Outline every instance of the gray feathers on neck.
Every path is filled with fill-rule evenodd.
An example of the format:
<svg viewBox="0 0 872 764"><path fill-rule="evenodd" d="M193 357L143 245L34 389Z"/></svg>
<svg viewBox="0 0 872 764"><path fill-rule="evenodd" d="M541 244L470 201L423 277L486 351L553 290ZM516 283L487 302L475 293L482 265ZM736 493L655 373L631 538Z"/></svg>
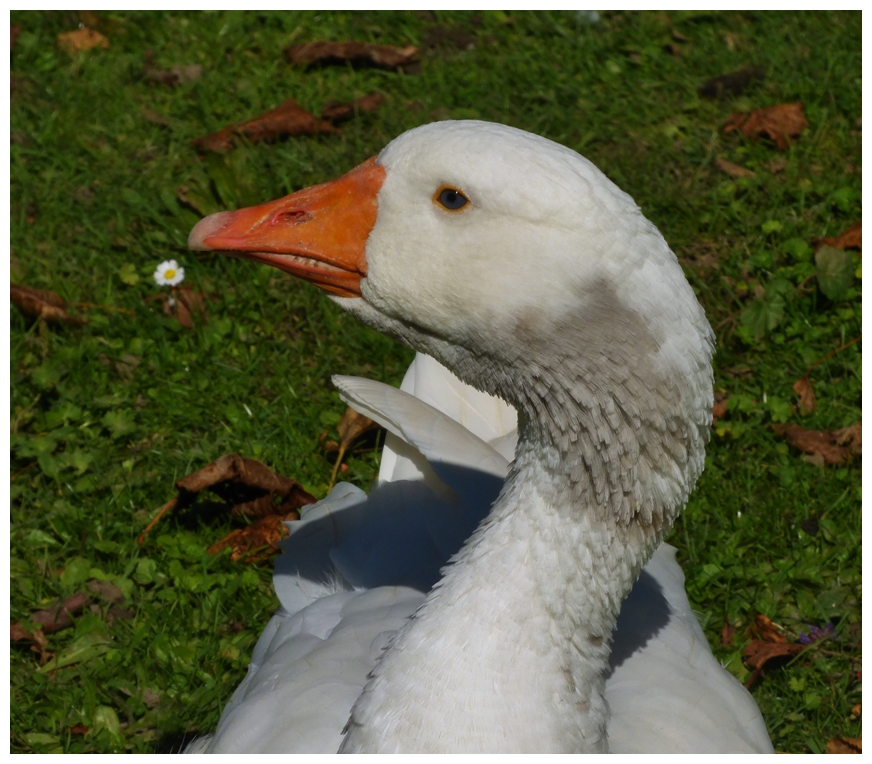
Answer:
<svg viewBox="0 0 872 764"><path fill-rule="evenodd" d="M533 331L537 318L521 313L514 324L511 356L503 358L446 342L411 325L369 315L360 317L408 345L433 355L469 384L505 399L519 410L520 449L527 443L542 456L542 468L554 478L555 491L573 504L581 502L601 508L601 518L622 525L639 524L660 538L676 519L703 468L705 445L708 439L712 405L711 332L688 286L692 313L678 318L687 339L684 347L663 349L663 327L659 335L642 314L627 306L607 279L600 279L586 291L580 311L551 324L547 332Z"/></svg>

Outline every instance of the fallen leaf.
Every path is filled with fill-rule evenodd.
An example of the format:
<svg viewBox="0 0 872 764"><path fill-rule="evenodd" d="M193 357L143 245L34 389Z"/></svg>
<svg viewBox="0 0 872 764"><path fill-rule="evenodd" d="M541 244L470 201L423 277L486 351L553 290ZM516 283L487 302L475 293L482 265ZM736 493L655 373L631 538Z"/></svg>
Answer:
<svg viewBox="0 0 872 764"><path fill-rule="evenodd" d="M827 742L827 754L862 754L862 738L834 738Z"/></svg>
<svg viewBox="0 0 872 764"><path fill-rule="evenodd" d="M807 375L797 381L793 387L794 391L799 395L799 407L802 412L809 413L816 411L816 404L814 390Z"/></svg>
<svg viewBox="0 0 872 764"><path fill-rule="evenodd" d="M70 734L77 735L85 735L89 732L89 727L81 723L79 723L70 728L69 729Z"/></svg>
<svg viewBox="0 0 872 764"><path fill-rule="evenodd" d="M73 623L71 616L84 608L90 601L87 595L83 593L78 593L62 601L57 603L50 608L33 613L28 619L33 624L39 627L36 631L46 634L70 627ZM25 629L20 621L11 624L11 640L35 640L35 633Z"/></svg>
<svg viewBox="0 0 872 764"><path fill-rule="evenodd" d="M233 515L254 518L276 515L288 519L300 507L317 501L297 481L274 472L261 462L234 454L226 454L205 467L177 481L176 486L178 497L166 503L137 540L141 546L146 536L163 515L177 508L181 509L192 505L203 491L210 490L231 506Z"/></svg>
<svg viewBox="0 0 872 764"><path fill-rule="evenodd" d="M804 453L816 457L824 463L832 465L839 465L847 463L852 456L861 456L861 422L854 425L834 432L823 430L808 430L798 425L790 424L772 424L773 428L776 434L787 439L788 443Z"/></svg>
<svg viewBox="0 0 872 764"><path fill-rule="evenodd" d="M99 33L87 27L82 28L69 32L59 34L57 39L60 47L71 56L75 56L79 52L83 52L91 49L97 47L104 49L108 49L109 45L109 40Z"/></svg>
<svg viewBox="0 0 872 764"><path fill-rule="evenodd" d="M721 641L723 646L732 646L735 633L735 627L727 620L725 622L721 632Z"/></svg>
<svg viewBox="0 0 872 764"><path fill-rule="evenodd" d="M17 38L21 31L21 25L11 25L10 29L11 37L11 47L14 47Z"/></svg>
<svg viewBox="0 0 872 764"><path fill-rule="evenodd" d="M851 708L851 713L852 717L861 717L862 711L861 704L857 704Z"/></svg>
<svg viewBox="0 0 872 764"><path fill-rule="evenodd" d="M723 172L734 177L755 177L756 173L750 170L722 159L718 157L719 158L715 158L715 165Z"/></svg>
<svg viewBox="0 0 872 764"><path fill-rule="evenodd" d="M860 220L851 225L848 229L838 236L834 237L825 237L813 239L812 243L816 249L825 246L841 249L861 249L862 227L862 221Z"/></svg>
<svg viewBox="0 0 872 764"><path fill-rule="evenodd" d="M10 299L27 316L44 319L49 322L64 322L74 325L79 325L87 323L87 319L68 315L66 310L67 302L53 291L32 288L10 282Z"/></svg>
<svg viewBox="0 0 872 764"><path fill-rule="evenodd" d="M337 427L341 440L340 447L348 447L355 440L366 432L375 429L379 426L376 422L361 414L349 406L344 413Z"/></svg>
<svg viewBox="0 0 872 764"><path fill-rule="evenodd" d="M268 515L259 519L246 528L234 530L223 539L208 548L207 553L211 555L216 555L226 548L232 548L230 559L234 562L238 561L252 563L260 562L279 550L277 543L290 534L280 515Z"/></svg>
<svg viewBox="0 0 872 764"><path fill-rule="evenodd" d="M715 398L712 410L713 424L725 416L727 409L727 405L729 398L727 394L721 391L715 391Z"/></svg>
<svg viewBox="0 0 872 764"><path fill-rule="evenodd" d="M192 328L195 323L204 323L208 318L205 295L187 286L173 287L169 293L161 293L143 298L146 302L156 300L161 302L164 314L175 319L186 328Z"/></svg>
<svg viewBox="0 0 872 764"><path fill-rule="evenodd" d="M845 428L833 432L834 440L840 445L844 445L848 447L850 452L858 456L862 456L861 446L862 444L862 428L861 421Z"/></svg>
<svg viewBox="0 0 872 764"><path fill-rule="evenodd" d="M805 650L805 646L800 644L785 642L771 642L760 640L751 640L743 651L743 657L747 665L754 669L762 668L769 659L794 656Z"/></svg>
<svg viewBox="0 0 872 764"><path fill-rule="evenodd" d="M722 98L726 96L739 96L754 80L762 80L766 74L761 67L747 67L736 71L710 79L698 88L698 92L702 97L711 98Z"/></svg>
<svg viewBox="0 0 872 764"><path fill-rule="evenodd" d="M176 482L176 486L183 502L193 498L202 491L208 489L234 504L234 514L252 517L260 517L271 514L283 515L316 501L315 497L305 491L297 481L274 472L261 462L234 454L229 454L221 457L200 470Z"/></svg>
<svg viewBox="0 0 872 764"><path fill-rule="evenodd" d="M349 406L344 413L337 427L340 437L340 442L338 446L338 453L331 476L329 485L330 489L335 482L337 474L341 466L342 460L347 450L355 440L368 431L378 428L379 425L372 420L358 412Z"/></svg>
<svg viewBox="0 0 872 764"><path fill-rule="evenodd" d="M754 622L751 630L759 640L775 643L785 643L787 640L783 633L783 628L766 616L762 614L756 614Z"/></svg>
<svg viewBox="0 0 872 764"><path fill-rule="evenodd" d="M783 151L789 144L789 138L798 137L807 125L803 103L799 101L788 104L782 104L754 110L749 114L735 113L728 119L722 130L725 134L738 129L747 137L765 135L775 142L778 149Z"/></svg>
<svg viewBox="0 0 872 764"><path fill-rule="evenodd" d="M372 93L354 101L345 103L329 104L322 109L321 118L329 121L333 123L344 121L353 117L359 112L370 112L375 110L385 102L385 97L379 93Z"/></svg>
<svg viewBox="0 0 872 764"><path fill-rule="evenodd" d="M175 315L178 321L186 328L192 328L195 322L193 318L197 317L197 323L204 323L209 316L205 304L205 297L202 292L194 291L191 287L173 287L172 292L176 298Z"/></svg>
<svg viewBox="0 0 872 764"><path fill-rule="evenodd" d="M321 65L342 63L348 61L354 66L371 66L387 69L399 69L418 62L418 49L412 45L402 48L351 41L345 42L318 41L292 46L286 49L285 54L293 65L309 66L316 63Z"/></svg>
<svg viewBox="0 0 872 764"><path fill-rule="evenodd" d="M194 140L193 145L200 149L216 151L225 151L233 148L237 136L243 136L252 143L276 140L283 137L305 135L316 135L322 133L335 133L340 132L330 122L318 119L298 105L293 99L288 99L277 107L248 121L230 125L217 132Z"/></svg>

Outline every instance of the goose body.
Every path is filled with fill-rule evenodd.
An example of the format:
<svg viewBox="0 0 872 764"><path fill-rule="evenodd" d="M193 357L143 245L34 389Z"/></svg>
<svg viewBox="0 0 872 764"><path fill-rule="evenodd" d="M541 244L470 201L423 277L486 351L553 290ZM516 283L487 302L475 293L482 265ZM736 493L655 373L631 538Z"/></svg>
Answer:
<svg viewBox="0 0 872 764"><path fill-rule="evenodd" d="M369 752L763 752L772 750L758 709L746 691L716 663L689 606L673 550L660 544L702 469L712 401L711 330L668 245L631 200L580 155L544 139L498 124L445 121L415 129L343 178L256 208L210 216L192 231L189 244L265 261L315 282L358 318L436 359L419 356L404 385L413 395L364 380L337 378L343 397L391 431L380 484L370 497L341 485L299 521L277 566L275 581L282 607L259 640L247 677L226 707L216 735L197 749Z"/></svg>

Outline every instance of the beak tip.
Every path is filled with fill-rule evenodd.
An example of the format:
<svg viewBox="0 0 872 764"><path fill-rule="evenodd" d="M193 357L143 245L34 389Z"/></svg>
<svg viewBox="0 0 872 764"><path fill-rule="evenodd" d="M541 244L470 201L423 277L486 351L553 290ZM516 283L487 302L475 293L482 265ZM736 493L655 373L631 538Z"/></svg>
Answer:
<svg viewBox="0 0 872 764"><path fill-rule="evenodd" d="M213 236L221 230L226 224L232 213L224 212L219 212L208 216L197 223L191 231L188 238L187 245L190 250L209 251L213 249L206 243L206 239Z"/></svg>

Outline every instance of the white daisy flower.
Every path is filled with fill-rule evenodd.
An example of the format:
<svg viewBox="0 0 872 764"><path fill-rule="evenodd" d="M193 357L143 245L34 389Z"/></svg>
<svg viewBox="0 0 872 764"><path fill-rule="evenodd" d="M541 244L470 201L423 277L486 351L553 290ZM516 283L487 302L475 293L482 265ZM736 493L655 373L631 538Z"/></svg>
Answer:
<svg viewBox="0 0 872 764"><path fill-rule="evenodd" d="M158 285L164 286L166 285L175 286L181 283L184 279L185 273L184 268L180 267L175 260L169 260L159 264L154 274L154 279Z"/></svg>

